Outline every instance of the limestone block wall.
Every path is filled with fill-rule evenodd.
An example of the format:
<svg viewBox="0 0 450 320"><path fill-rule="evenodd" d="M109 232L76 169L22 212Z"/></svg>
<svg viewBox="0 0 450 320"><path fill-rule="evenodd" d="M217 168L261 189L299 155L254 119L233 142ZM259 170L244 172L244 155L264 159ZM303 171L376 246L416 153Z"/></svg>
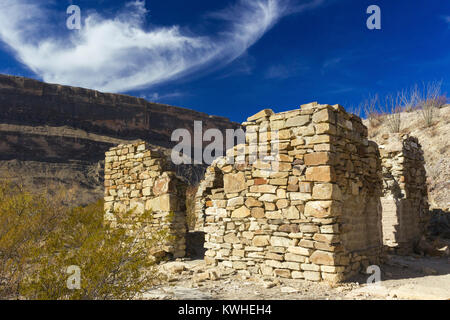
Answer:
<svg viewBox="0 0 450 320"><path fill-rule="evenodd" d="M312 103L303 106L299 109L275 114L272 110L266 109L251 117L243 125L246 129L246 144L237 146L228 152L226 157L217 159L206 172L205 179L199 186L197 197L198 228L205 232L206 262L251 273L312 280L339 281L353 274L370 263L378 263L382 244L381 225L381 168L377 145L367 140L367 130L360 118L346 113L342 107Z"/></svg>
<svg viewBox="0 0 450 320"><path fill-rule="evenodd" d="M383 144L379 146L381 155L383 171L383 195L381 199L382 207L383 242L389 251L394 251L400 253L406 253L411 251L414 245L418 242L425 231L429 217L428 211L427 191L423 152L417 138L399 134L384 135L385 140Z"/></svg>
<svg viewBox="0 0 450 320"><path fill-rule="evenodd" d="M172 239L165 244L158 254L165 252L177 257L183 257L185 253L185 236L187 229L185 207L185 198L186 182L175 175L171 165L161 151L153 148L142 141L133 144L121 145L111 148L105 155L105 220L114 221L115 215L132 210L136 216L150 209L153 213L153 219L148 220L143 237L149 236L156 230L167 228ZM131 220L127 227L132 231L136 224Z"/></svg>
<svg viewBox="0 0 450 320"><path fill-rule="evenodd" d="M309 103L298 109L279 113L266 109L249 118L242 124L246 131L245 143L228 150L226 156L218 158L207 169L196 195L195 212L197 216L196 230L205 232L206 263L249 273L319 281L341 281L363 270L370 264L380 264L386 248L397 252L410 251L416 242L424 233L428 217L427 192L423 153L416 138L399 135L388 136L380 147L367 139L367 130L359 117L347 113L342 107ZM105 155L105 220L114 220L115 215L131 210L140 215L146 210L153 210L155 219L148 221L147 234L167 227L176 240L164 246L163 250L178 258L185 255L186 216L185 199L186 182L176 176L169 159L160 151L143 142L113 147ZM132 230L136 223L131 220L128 226Z"/></svg>

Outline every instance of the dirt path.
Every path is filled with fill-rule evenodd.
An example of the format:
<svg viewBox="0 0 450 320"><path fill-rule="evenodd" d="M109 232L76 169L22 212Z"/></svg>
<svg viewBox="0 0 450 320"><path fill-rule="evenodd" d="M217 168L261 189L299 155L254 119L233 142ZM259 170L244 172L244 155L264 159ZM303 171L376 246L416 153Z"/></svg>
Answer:
<svg viewBox="0 0 450 320"><path fill-rule="evenodd" d="M381 267L381 282L377 285L366 285L368 275L361 275L348 282L333 286L326 283L317 283L301 280L264 278L260 277L252 277L247 274L207 268L202 260L171 262L164 264L161 268L162 272L168 277L168 281L143 295L143 299L184 299L265 300L271 299L290 300L318 300L335 299L339 300L366 299L450 299L450 258L430 258L390 256L387 263Z"/></svg>

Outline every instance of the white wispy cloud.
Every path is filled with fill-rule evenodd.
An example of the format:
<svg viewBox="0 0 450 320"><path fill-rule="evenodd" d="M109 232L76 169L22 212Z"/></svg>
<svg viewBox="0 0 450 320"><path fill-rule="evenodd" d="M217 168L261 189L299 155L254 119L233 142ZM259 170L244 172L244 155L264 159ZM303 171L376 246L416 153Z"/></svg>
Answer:
<svg viewBox="0 0 450 320"><path fill-rule="evenodd" d="M279 79L281 80L286 79L300 75L309 70L309 67L305 65L298 62L292 62L294 63L272 65L265 71L264 76L267 79Z"/></svg>
<svg viewBox="0 0 450 320"><path fill-rule="evenodd" d="M238 76L248 76L252 74L254 70L255 64L255 58L247 53L245 53L231 63L228 67L223 73L218 75L217 79L223 79Z"/></svg>
<svg viewBox="0 0 450 320"><path fill-rule="evenodd" d="M336 57L334 58L328 59L323 62L322 69L327 69L331 67L333 67L341 63L344 59L343 57Z"/></svg>
<svg viewBox="0 0 450 320"><path fill-rule="evenodd" d="M444 16L443 18L445 22L447 22L449 25L450 27L450 16Z"/></svg>
<svg viewBox="0 0 450 320"><path fill-rule="evenodd" d="M150 94L144 94L140 96L140 97L150 101L156 102L160 102L168 99L180 97L186 95L185 93L178 91L177 91L169 93L161 94L157 92L154 92Z"/></svg>
<svg viewBox="0 0 450 320"><path fill-rule="evenodd" d="M235 5L210 15L216 19L225 20L226 26L222 32L214 36L193 35L185 32L178 26L145 28L144 24L147 12L144 1L137 0L129 3L113 18L104 18L98 13L82 9L82 14L88 14L83 19L82 30L75 31L56 32L48 17L52 14L45 5L49 1L23 0L0 0L0 39L12 49L17 59L45 81L97 89L102 91L121 92L146 88L196 72L217 68L229 63L245 53L247 49L255 43L285 15L311 8L320 4L323 0L313 0L307 3L305 7L291 6L288 0L239 0Z"/></svg>

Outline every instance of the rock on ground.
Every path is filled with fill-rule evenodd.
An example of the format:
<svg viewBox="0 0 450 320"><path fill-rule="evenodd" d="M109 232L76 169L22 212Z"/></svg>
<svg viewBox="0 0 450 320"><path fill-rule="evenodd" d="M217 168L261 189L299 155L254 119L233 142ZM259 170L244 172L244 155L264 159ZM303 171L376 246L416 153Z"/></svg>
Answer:
<svg viewBox="0 0 450 320"><path fill-rule="evenodd" d="M389 256L387 262L381 266L381 284L375 286L366 284L368 276L362 274L344 283L333 285L302 280L275 278L254 277L244 272L239 273L234 271L217 269L206 266L203 260L191 260L171 262L161 266L161 270L167 275L172 277L169 282L165 282L142 295L141 299L160 300L172 299L179 300L193 299L212 300L216 299L231 300L359 300L397 299L402 300L421 299L445 300L450 299L450 259L445 257L396 256Z"/></svg>

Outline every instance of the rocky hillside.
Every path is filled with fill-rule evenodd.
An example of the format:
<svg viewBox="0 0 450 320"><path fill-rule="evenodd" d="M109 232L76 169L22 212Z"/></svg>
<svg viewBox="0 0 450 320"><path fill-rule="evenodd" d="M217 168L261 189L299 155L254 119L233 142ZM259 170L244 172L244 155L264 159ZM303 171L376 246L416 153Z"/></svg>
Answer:
<svg viewBox="0 0 450 320"><path fill-rule="evenodd" d="M414 111L401 113L401 132L415 136L418 138L424 151L428 181L428 187L430 204L431 208L450 209L450 104L436 110L432 125L427 127L419 109ZM389 139L389 128L387 118L382 116L376 121L372 121L371 125L367 119L365 122L369 129L369 138L379 143L385 143L385 140Z"/></svg>
<svg viewBox="0 0 450 320"><path fill-rule="evenodd" d="M103 184L102 161L106 150L115 145L141 139L163 148L168 152L175 142L171 142L171 134L175 129L184 128L193 134L194 121L202 121L204 130L215 127L223 131L228 128L238 128L239 124L231 122L226 118L213 116L187 109L149 102L143 99L125 95L104 93L88 89L49 84L34 80L16 76L0 75L0 177L22 182L37 188L62 188L71 189L76 197L76 204L85 204L103 196ZM188 178L192 183L196 183L203 175L203 167L185 165L178 168L179 172Z"/></svg>

